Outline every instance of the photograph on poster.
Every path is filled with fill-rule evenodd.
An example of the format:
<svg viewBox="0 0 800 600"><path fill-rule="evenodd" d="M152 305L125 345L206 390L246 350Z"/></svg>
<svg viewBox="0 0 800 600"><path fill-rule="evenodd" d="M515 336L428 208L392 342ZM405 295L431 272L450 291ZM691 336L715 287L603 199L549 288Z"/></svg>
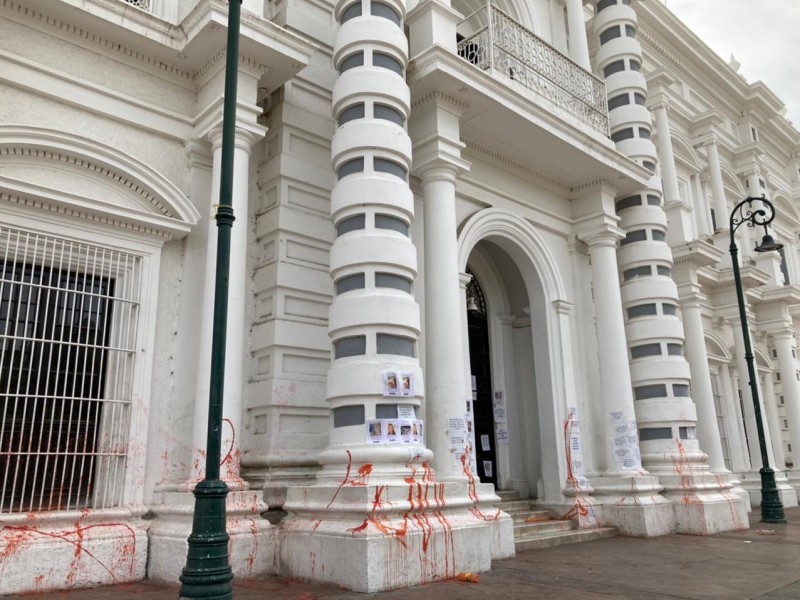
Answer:
<svg viewBox="0 0 800 600"><path fill-rule="evenodd" d="M422 443L423 439L422 431L423 429L423 421L414 419L374 419L366 422L366 435L368 444Z"/></svg>
<svg viewBox="0 0 800 600"><path fill-rule="evenodd" d="M384 371L382 375L383 377L383 396L389 396L414 397L414 375L410 372L388 371Z"/></svg>

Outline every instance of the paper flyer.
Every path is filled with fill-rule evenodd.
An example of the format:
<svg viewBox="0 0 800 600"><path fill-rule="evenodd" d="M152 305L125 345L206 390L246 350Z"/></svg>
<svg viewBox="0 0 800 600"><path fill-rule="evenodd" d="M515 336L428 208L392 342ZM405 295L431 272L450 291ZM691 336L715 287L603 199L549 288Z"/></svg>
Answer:
<svg viewBox="0 0 800 600"><path fill-rule="evenodd" d="M367 439L367 444L396 444L423 443L423 421L416 419L377 419L367 421L366 425Z"/></svg>
<svg viewBox="0 0 800 600"><path fill-rule="evenodd" d="M641 460L637 428L635 418L624 410L609 412L609 420L612 431L612 437L610 441L615 462L622 470L639 470L641 466Z"/></svg>
<svg viewBox="0 0 800 600"><path fill-rule="evenodd" d="M383 371L383 395L389 397L414 397L414 378L413 373L409 372L393 371Z"/></svg>

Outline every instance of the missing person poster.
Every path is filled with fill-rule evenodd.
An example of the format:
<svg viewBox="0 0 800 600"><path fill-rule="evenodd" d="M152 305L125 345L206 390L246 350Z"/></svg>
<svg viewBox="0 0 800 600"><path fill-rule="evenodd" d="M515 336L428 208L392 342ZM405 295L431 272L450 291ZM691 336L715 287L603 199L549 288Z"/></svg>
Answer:
<svg viewBox="0 0 800 600"><path fill-rule="evenodd" d="M414 397L414 376L412 372L389 371L383 371L383 395L387 397Z"/></svg>
<svg viewBox="0 0 800 600"><path fill-rule="evenodd" d="M414 419L375 419L367 421L366 425L367 441L368 444L398 444L423 443L423 424L422 420Z"/></svg>

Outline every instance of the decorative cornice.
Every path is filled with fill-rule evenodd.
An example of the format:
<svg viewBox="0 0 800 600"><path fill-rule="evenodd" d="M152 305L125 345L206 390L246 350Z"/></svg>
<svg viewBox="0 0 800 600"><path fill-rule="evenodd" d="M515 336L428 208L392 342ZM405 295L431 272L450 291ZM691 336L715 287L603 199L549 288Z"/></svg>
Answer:
<svg viewBox="0 0 800 600"><path fill-rule="evenodd" d="M417 108L429 103L441 103L448 104L455 108L460 112L462 112L468 108L467 104L449 95L439 91L433 91L412 102L411 107L412 111Z"/></svg>
<svg viewBox="0 0 800 600"><path fill-rule="evenodd" d="M696 69L679 58L667 49L664 45L657 41L651 32L640 25L637 31L637 39L646 44L653 50L669 61L674 66L680 70L682 76L691 81L712 97L727 110L734 115L738 113L737 107L711 86L701 77L697 73Z"/></svg>

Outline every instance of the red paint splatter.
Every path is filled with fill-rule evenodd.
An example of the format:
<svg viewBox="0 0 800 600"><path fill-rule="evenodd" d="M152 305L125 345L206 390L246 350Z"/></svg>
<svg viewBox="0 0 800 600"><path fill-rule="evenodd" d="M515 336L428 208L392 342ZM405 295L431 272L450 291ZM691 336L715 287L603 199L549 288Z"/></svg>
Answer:
<svg viewBox="0 0 800 600"><path fill-rule="evenodd" d="M351 480L350 475L352 468L352 455L349 450L345 450L348 457L348 462L347 464L344 478L337 488L337 489L328 505L327 504L326 509L332 505L343 486L364 486L368 485L369 477L372 471L373 467L370 463L365 464L358 468L356 476Z"/></svg>

